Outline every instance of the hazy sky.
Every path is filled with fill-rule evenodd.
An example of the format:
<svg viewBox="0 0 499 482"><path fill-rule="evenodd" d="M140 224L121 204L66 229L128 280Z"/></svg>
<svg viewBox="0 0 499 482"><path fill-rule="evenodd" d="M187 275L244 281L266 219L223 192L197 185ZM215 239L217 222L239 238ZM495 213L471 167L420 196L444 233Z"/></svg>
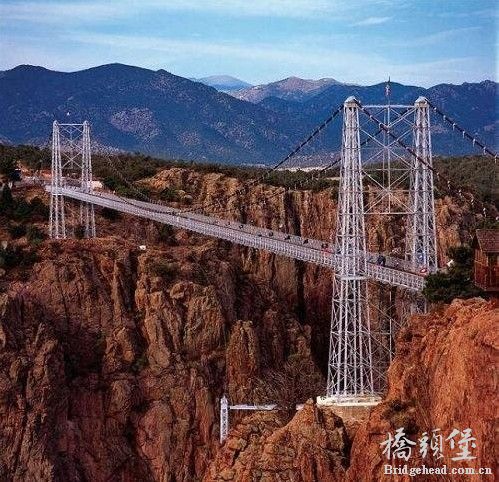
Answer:
<svg viewBox="0 0 499 482"><path fill-rule="evenodd" d="M441 82L461 83L465 81L497 80L497 0L135 0L82 1L54 0L24 1L0 0L0 69L7 69L22 63L41 65L55 70L71 71L107 63L118 62L155 69L161 68L185 77L199 77L218 74L231 74L252 83L263 83L293 75L308 78L333 77L341 81L367 84L383 81L389 74L393 80L409 84L429 86Z"/></svg>

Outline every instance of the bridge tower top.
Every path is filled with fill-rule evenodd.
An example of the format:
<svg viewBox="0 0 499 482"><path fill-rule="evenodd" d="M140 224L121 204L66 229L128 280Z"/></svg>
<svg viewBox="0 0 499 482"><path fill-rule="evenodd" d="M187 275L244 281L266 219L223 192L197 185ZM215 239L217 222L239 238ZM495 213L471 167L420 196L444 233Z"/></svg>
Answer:
<svg viewBox="0 0 499 482"><path fill-rule="evenodd" d="M423 96L419 96L416 100L414 104L418 107L419 106L426 105L428 104L428 100L427 98Z"/></svg>

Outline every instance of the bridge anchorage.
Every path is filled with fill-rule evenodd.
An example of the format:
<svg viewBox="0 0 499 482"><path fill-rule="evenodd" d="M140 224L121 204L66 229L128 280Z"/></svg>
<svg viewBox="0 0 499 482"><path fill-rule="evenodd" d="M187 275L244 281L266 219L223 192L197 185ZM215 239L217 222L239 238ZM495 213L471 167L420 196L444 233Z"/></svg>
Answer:
<svg viewBox="0 0 499 482"><path fill-rule="evenodd" d="M434 175L438 174L433 165L430 123L430 114L435 113L486 154L497 158L497 155L455 123L422 96L412 105L362 105L355 97L350 97L339 107L284 159L265 174L283 166L337 117L343 112L341 157L321 171L325 172L339 163L340 171L336 229L332 249L329 242L301 237L204 214L205 208L219 204L212 202L195 209L184 210L155 203L148 199L141 201L92 190L92 177L89 127L88 122L81 124L54 124L52 147L52 181L45 188L51 195L50 232L51 238L66 238L64 196L80 202L80 220L86 237L95 237L94 205L100 206L238 244L326 267L334 271L334 282L326 395L317 397L317 403L342 407L368 407L378 403L384 388L386 369L392 357L394 336L403 320L403 314L391 301L393 289L403 290L408 313L425 311L426 307L421 295L426 274L435 272L438 268L434 197ZM365 219L370 216L392 216L405 219L405 248L383 245L367 233ZM221 401L221 437L226 438L228 427L228 409L238 407L257 410L275 409L274 405L236 405L229 407L225 396ZM79 179L63 177L63 171L70 167L80 172ZM63 145L61 133L66 137Z"/></svg>

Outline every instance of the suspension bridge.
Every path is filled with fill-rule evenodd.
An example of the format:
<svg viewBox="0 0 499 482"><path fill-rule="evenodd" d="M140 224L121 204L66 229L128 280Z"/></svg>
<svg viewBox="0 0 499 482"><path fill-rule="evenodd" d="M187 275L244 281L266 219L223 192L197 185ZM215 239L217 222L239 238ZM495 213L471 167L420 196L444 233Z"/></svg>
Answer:
<svg viewBox="0 0 499 482"><path fill-rule="evenodd" d="M375 336L381 322L372 305L369 289L371 281L398 288L414 294L415 306L425 307L420 302L426 275L438 270L434 191L435 177L440 176L433 166L430 114L434 114L482 152L497 159L497 155L425 98L420 96L412 105L363 105L355 97L350 97L286 157L253 182L258 183L276 169L284 167L334 120L342 115L343 123L340 156L318 172L323 174L336 165L339 170L339 182L336 232L332 233L332 240L318 240L239 222L225 217L229 198L243 194L245 190L223 196L223 202L210 201L189 209L182 209L158 203L144 196L144 200L128 198L107 192L93 190L89 123L77 124L53 124L51 182L45 186L51 200L49 233L53 239L67 238L64 198L80 202L80 220L86 238L96 237L94 206L99 206L255 249L318 265L334 271L327 387L325 397L318 397L318 403L351 405L374 404L379 402L383 379L391 354L386 355L388 343ZM369 214L405 216L405 252L402 257L382 256L368 250L365 219ZM237 409L243 405L229 405L224 395L221 410L221 428L225 437L228 429L228 408ZM76 168L81 173L78 186L70 185L64 175L65 169ZM386 337L393 338L397 323L391 324ZM254 406L244 405L245 409L270 409L271 405Z"/></svg>

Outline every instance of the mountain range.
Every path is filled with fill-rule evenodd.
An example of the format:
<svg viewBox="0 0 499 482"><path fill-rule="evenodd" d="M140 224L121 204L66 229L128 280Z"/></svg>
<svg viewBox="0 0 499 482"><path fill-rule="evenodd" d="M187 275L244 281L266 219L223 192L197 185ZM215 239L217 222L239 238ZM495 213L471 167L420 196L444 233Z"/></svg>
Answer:
<svg viewBox="0 0 499 482"><path fill-rule="evenodd" d="M137 151L162 157L237 163L271 164L283 156L350 95L355 95L362 103L385 103L385 83L367 86L341 84L332 79L309 81L292 77L270 84L231 91L232 95L219 91L203 82L226 88L228 78L192 80L174 75L164 70L155 71L121 64L110 64L70 73L52 71L41 67L22 65L0 73L0 139L13 144L26 143L44 144L49 136L53 120L79 122L87 119L91 122L93 139L102 144L129 151ZM392 101L412 104L418 96L424 95L465 128L492 147L497 147L497 83L490 81L458 85L440 84L428 89L392 83ZM436 153L456 154L469 151L469 146L462 143L457 136L441 124L433 125L433 146ZM315 153L337 150L341 137L341 121L335 121L315 146Z"/></svg>

